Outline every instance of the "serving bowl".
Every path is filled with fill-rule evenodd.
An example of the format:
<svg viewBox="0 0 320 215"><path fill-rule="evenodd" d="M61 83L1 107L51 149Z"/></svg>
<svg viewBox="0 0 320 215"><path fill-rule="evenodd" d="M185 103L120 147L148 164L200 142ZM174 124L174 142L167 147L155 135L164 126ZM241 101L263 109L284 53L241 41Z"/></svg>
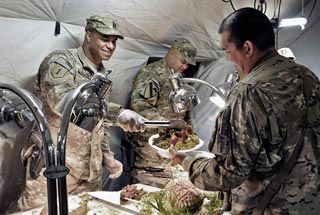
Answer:
<svg viewBox="0 0 320 215"><path fill-rule="evenodd" d="M164 158L170 158L170 154L168 149L164 149L159 147L155 145L154 144L154 139L159 138L159 134L155 134L151 136L150 137L148 140L149 145L156 150L159 155ZM177 150L180 152L186 152L186 153L195 151L202 147L204 143L204 141L199 138L199 144L196 145L192 148L184 150Z"/></svg>

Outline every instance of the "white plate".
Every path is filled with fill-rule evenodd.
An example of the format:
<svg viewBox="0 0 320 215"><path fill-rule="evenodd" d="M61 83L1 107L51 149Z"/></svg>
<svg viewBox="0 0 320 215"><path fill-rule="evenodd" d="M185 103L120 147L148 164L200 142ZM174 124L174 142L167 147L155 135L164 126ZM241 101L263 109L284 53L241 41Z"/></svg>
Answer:
<svg viewBox="0 0 320 215"><path fill-rule="evenodd" d="M114 204L120 205L129 209L139 212L141 206L141 202L139 201L127 198L125 198L128 202L121 205L120 197L121 193L121 189L120 191L102 191L88 192L88 194L96 198L100 199L104 201L110 202ZM137 187L137 189L143 189L148 192L156 192L162 190L159 188L155 187L138 183L134 185L138 186Z"/></svg>
<svg viewBox="0 0 320 215"><path fill-rule="evenodd" d="M157 192L161 190L160 188L155 187L151 186L138 183L134 185L138 186L137 187L137 189L142 189L148 192L148 193L153 192ZM140 201L128 198L122 198L126 200L130 203L135 205L140 204L142 203Z"/></svg>
<svg viewBox="0 0 320 215"><path fill-rule="evenodd" d="M166 158L170 158L170 154L168 149L163 149L153 144L154 139L159 137L159 134L154 134L156 135L153 135L149 138L148 142L150 146L156 150L157 150L157 153L162 157ZM204 141L199 138L199 144L198 144L194 147L190 149L184 150L179 150L179 152L191 152L196 150L202 147L204 143Z"/></svg>
<svg viewBox="0 0 320 215"><path fill-rule="evenodd" d="M120 205L120 191L96 191L92 192L88 192L88 194L96 198L111 202L112 203Z"/></svg>

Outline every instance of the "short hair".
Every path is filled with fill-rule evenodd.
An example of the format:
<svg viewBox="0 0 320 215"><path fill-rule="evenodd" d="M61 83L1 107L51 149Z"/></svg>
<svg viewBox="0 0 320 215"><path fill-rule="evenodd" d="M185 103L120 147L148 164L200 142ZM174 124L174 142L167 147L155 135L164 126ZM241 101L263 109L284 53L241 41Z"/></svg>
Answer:
<svg viewBox="0 0 320 215"><path fill-rule="evenodd" d="M273 28L271 23L267 16L260 11L256 9L252 8L242 8L235 11L224 19L221 24L219 28L219 34L220 34L226 31L230 31L230 40L234 42L239 50L247 39L252 42L256 45L259 50L265 50L271 47L275 47L275 36Z"/></svg>

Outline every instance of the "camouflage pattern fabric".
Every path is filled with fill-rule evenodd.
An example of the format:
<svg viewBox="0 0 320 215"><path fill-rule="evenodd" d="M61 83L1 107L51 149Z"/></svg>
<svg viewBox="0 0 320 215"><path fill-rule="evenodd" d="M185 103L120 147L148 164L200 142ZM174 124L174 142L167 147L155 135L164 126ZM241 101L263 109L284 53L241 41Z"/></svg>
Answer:
<svg viewBox="0 0 320 215"><path fill-rule="evenodd" d="M310 70L274 52L262 59L254 69L237 85L228 98L226 107L219 114L216 121L215 129L209 149L217 156L212 159L195 159L188 156L183 163L184 169L189 169L190 180L199 188L212 191L232 189L232 214L251 214L256 205L267 186L274 177L281 163L289 158L297 141L288 138L292 135L305 129L305 134L298 158L282 186L266 209L264 214L303 214L314 215L319 214L320 202L319 156L320 150L320 103L319 80Z"/></svg>
<svg viewBox="0 0 320 215"><path fill-rule="evenodd" d="M40 66L38 74L36 78L35 85L39 97L43 103L43 111L48 121L51 130L52 138L56 148L57 135L60 124L60 115L55 109L62 97L82 84L90 79L95 72L106 73L103 65L97 67L87 59L81 46L77 49L62 50L54 52L46 57ZM92 191L100 189L101 183L102 163L103 157L112 157L114 156L109 147L109 136L106 126L103 126L103 120L100 120L91 132L81 128L72 123L69 123L68 134L66 148L66 164L70 171L67 177L67 186L69 194L76 194L85 191ZM28 176L26 184L26 189L18 202L20 209L24 210L46 204L47 200L46 178L42 175L35 180ZM116 120L121 106L116 104L108 103L108 115L110 120ZM106 98L107 101L109 95Z"/></svg>
<svg viewBox="0 0 320 215"><path fill-rule="evenodd" d="M190 123L190 117L189 112L181 113L175 113L171 107L168 100L171 89L170 82L168 77L172 74L164 59L147 65L138 72L133 84L131 100L131 109L150 120L164 120L183 119ZM137 155L135 165L137 168L150 167L148 166L157 167L162 167L168 164L169 160L160 157L153 148L148 145L148 140L151 135L158 133L158 129L147 128L145 132L141 133L136 133L134 137L134 141L136 144L136 151Z"/></svg>
<svg viewBox="0 0 320 215"><path fill-rule="evenodd" d="M109 35L113 35L117 36L121 39L125 39L124 38L118 29L119 27L117 23L113 20L107 17L94 15L95 16L92 16L87 19L87 23L85 29L87 31L91 31L95 30L100 33L102 34Z"/></svg>
<svg viewBox="0 0 320 215"><path fill-rule="evenodd" d="M177 38L172 45L172 47L173 47L180 52L185 59L189 64L196 65L195 58L195 57L197 54L197 49L192 45L190 41L184 38Z"/></svg>

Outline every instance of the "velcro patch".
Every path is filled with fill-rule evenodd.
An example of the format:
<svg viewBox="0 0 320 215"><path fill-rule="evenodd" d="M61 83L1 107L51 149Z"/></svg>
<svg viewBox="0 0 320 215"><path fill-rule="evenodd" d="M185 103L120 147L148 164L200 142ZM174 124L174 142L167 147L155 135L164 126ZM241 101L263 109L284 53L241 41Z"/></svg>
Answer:
<svg viewBox="0 0 320 215"><path fill-rule="evenodd" d="M146 99L152 98L158 95L160 91L160 87L159 85L156 81L152 80L150 80L145 86L142 92L143 95L142 96Z"/></svg>
<svg viewBox="0 0 320 215"><path fill-rule="evenodd" d="M68 72L68 70L64 67L59 64L56 64L56 62L51 71L51 73L52 77L55 78L63 78Z"/></svg>

